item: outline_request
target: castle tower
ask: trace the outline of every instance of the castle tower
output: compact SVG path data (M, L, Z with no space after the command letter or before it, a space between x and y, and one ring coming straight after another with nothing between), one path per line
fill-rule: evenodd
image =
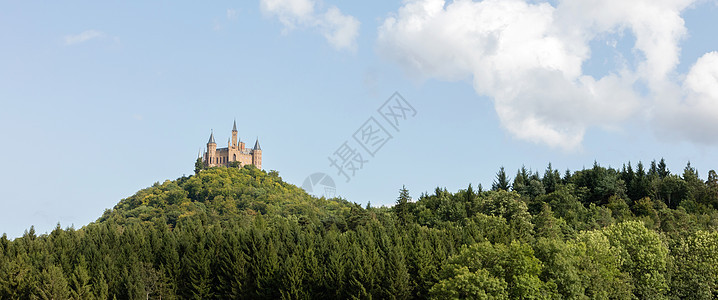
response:
M239 167L249 164L255 165L258 169L262 167L262 151L258 139L257 139L253 148L245 148L245 143L240 140L239 138L235 120L233 125L231 138L228 138L227 147L218 148L212 130L207 145L207 149L202 156L203 157L203 161L207 167L228 167L232 165L236 165Z
M252 150L252 164L256 166L257 168L261 169L262 167L262 151L257 138L254 146Z
M232 132L232 142L231 146L233 147L237 147L238 145L238 133L236 125L236 120L234 120Z
M206 160L207 165L212 166L217 164L218 162L218 158L216 154L217 145L216 144L214 138L213 133L212 131L209 140L207 144L207 162Z

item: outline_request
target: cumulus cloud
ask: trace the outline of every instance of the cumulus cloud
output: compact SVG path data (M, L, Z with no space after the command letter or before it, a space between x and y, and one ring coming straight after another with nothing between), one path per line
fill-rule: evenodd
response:
M698 59L687 74L683 82L680 96L673 93L658 98L657 113L653 121L657 128L674 138L680 138L707 144L715 143L718 139L718 91L718 52L709 52Z
M72 45L81 43L97 38L101 38L106 36L106 34L100 31L94 30L88 30L76 35L68 35L64 37L65 43L65 45Z
M354 17L342 14L338 8L334 7L330 7L324 15L323 18L324 35L328 42L336 49L351 49L355 48L355 43L358 33L360 24L358 20Z
M356 49L356 41L359 31L360 23L355 17L344 14L335 6L331 6L323 12L319 12L314 8L317 6L315 0L260 0L260 8L266 14L274 16L284 25L283 33L286 33L297 28L312 28L320 31L331 46L338 50L348 50L352 51Z
M285 27L286 30L290 30L301 24L310 23L314 18L314 9L315 3L311 0L260 0L260 7L263 12L276 16Z
M441 0L408 0L397 12L385 19L378 31L378 49L385 56L399 63L411 74L444 80L472 79L475 92L491 98L503 127L517 138L570 150L579 148L588 127L615 127L644 110L666 111L671 103L690 110L716 103L715 81L705 79L706 74L717 69L713 54L700 59L687 76L682 88L675 71L680 55L680 41L687 35L681 12L692 4L695 0L581 0L563 1L554 6L549 3L523 0L486 0L479 2L468 0L445 1ZM583 64L591 58L590 42L600 37L627 31L636 37L632 48L637 55L635 67L624 65L601 77L590 76L582 70ZM637 90L636 85L646 85L648 92ZM718 112L710 116L718 121ZM664 100L671 95L676 101Z

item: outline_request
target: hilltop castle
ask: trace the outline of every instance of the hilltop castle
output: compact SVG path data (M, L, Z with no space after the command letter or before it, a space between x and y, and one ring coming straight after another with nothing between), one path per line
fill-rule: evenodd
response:
M224 148L217 148L212 131L207 145L207 149L203 156L203 162L207 167L228 166L233 162L239 162L241 167L250 163L260 169L262 168L262 151L257 138L253 149L245 148L245 143L239 140L238 133L235 120L233 127L231 141L228 138L228 147Z

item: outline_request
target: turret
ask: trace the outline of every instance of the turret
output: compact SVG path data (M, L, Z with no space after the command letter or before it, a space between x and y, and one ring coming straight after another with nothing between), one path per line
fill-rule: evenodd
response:
M236 147L238 146L238 133L236 125L236 120L234 120L232 134L232 142L231 146Z
M262 167L262 150L257 138L254 146L252 150L252 162L257 168L261 169Z
M216 151L217 146L214 139L213 133L212 131L209 140L207 144L207 161L206 163L211 166L215 164L217 164L217 160Z
M209 140L207 144L209 145L210 144L216 144L215 141L214 137L213 136L213 131L211 131L211 134Z

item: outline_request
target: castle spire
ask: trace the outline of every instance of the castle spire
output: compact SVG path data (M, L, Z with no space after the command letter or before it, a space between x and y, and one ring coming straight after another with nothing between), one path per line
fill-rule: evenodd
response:
M236 124L236 120L235 118L233 125L233 130L232 131L236 132L237 130Z
M253 148L253 150L260 150L261 152L261 148L258 141L258 136L255 143L255 144Z
M211 131L211 134L209 139L208 144L215 144L215 141L213 135L213 131Z

